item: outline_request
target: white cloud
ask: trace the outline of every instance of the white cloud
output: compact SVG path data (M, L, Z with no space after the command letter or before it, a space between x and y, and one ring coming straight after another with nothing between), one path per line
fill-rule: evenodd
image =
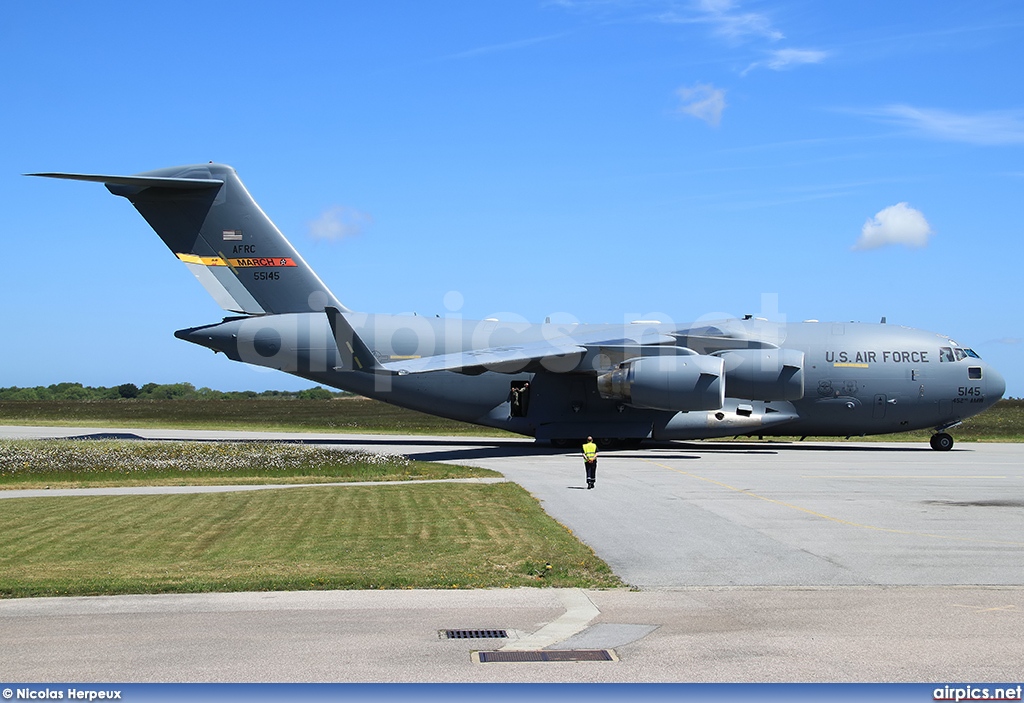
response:
M461 52L447 56L446 58L451 60L471 58L484 55L496 53L516 50L563 37L567 33L560 33L530 38L498 44L483 46Z
M929 237L935 233L921 212L908 206L905 201L879 211L873 218L869 218L863 226L860 238L853 247L854 250L867 250L895 244L900 244L910 247L923 247L927 245Z
M821 63L829 55L827 51L803 49L780 49L769 52L769 57L762 61L754 62L743 71L744 75L755 68L762 67L777 71L787 70L801 65Z
M749 36L765 38L774 41L784 39L783 33L772 26L770 21L766 16L755 13L737 13L735 14L719 14L709 15L709 20L715 28L713 33L733 41L739 41Z
M932 138L983 145L1024 144L1024 113L1017 111L995 111L970 114L959 114L938 109L918 108L907 105L893 105L862 112L867 115L910 128Z
M366 227L372 224L372 216L355 209L344 206L333 206L322 213L319 217L308 224L310 236L316 239L334 241L359 234Z
M732 0L699 0L694 12L682 12L675 10L663 13L658 17L661 22L681 24L702 24L710 26L713 34L734 42L738 42L750 37L766 38L772 41L784 39L782 32L774 28L769 18L764 14L752 12L742 12L737 9L737 3Z
M791 49L782 49L771 52L771 57L766 62L767 67L773 70L785 70L799 65L820 63L828 56L828 52L817 50Z
M710 125L717 127L720 122L722 114L726 106L724 89L715 89L712 85L699 83L691 88L683 87L676 91L682 103L678 109L680 113L692 116L704 121Z
M683 2L676 0L547 0L547 4L568 10L589 13L607 17L616 16L633 21L651 21L664 24L699 25L709 28L712 35L736 44L752 38L776 41L783 39L785 35L774 26L770 17L766 13L743 11L738 0L690 0Z

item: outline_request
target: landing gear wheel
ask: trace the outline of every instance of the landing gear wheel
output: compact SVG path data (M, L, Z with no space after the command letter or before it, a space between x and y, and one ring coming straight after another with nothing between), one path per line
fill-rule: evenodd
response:
M948 451L954 446L954 440L952 436L945 432L941 432L933 435L930 440L930 445L932 449L939 451Z

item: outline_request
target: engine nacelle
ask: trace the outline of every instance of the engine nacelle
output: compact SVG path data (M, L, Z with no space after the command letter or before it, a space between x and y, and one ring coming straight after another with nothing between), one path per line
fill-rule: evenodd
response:
M757 400L800 400L804 394L804 353L798 350L773 348L732 350L718 352L714 355L720 357L725 361L725 393L727 397Z
M694 355L644 357L625 361L614 370L597 377L597 384L600 395L605 399L620 400L634 407L673 411L714 410L721 408L724 403L725 384L723 376L724 360L716 356Z

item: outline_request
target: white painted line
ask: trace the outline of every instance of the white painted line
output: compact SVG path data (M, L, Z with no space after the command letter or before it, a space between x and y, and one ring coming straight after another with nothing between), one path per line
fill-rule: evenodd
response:
M502 651L539 650L563 641L585 629L593 619L599 615L600 611L582 589L561 589L556 593L567 610L564 614L532 634L512 642L501 648Z

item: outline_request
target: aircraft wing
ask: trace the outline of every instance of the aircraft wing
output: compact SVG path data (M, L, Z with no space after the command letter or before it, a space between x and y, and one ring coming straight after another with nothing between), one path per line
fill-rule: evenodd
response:
M402 375L440 371L454 371L471 374L493 371L516 374L532 364L549 360L560 367L567 365L574 367L587 351L586 347L565 339L562 343L545 341L519 345L510 345L425 357L386 362L380 365L385 370Z
M328 306L326 311L342 361L339 368L406 375L448 371L472 375L490 372L513 374L528 371L544 370L562 373L575 372L591 372L610 368L628 359L649 356L671 356L705 354L726 350L771 347L776 345L742 335L713 328L681 330L667 334L649 327L627 332L628 337L619 336L626 330L620 327L595 331L582 335L561 334L550 338L428 356L393 359L375 357L339 309Z
M678 345L692 349L701 354L712 354L725 351L743 349L749 349L780 348L782 340L776 333L774 341L770 334L753 330L744 329L733 324L732 328L724 328L717 326L706 326L697 328L681 329L671 333Z
M653 353L670 354L692 354L692 351L674 346L675 339L667 334L647 334L640 340L620 339L592 340L578 340L567 337L521 344L506 345L426 357L385 362L380 365L383 370L402 375L440 371L453 371L476 375L485 371L504 373L516 373L540 367L554 372L567 372L576 370L587 355L603 354L617 363L621 358L641 356Z

